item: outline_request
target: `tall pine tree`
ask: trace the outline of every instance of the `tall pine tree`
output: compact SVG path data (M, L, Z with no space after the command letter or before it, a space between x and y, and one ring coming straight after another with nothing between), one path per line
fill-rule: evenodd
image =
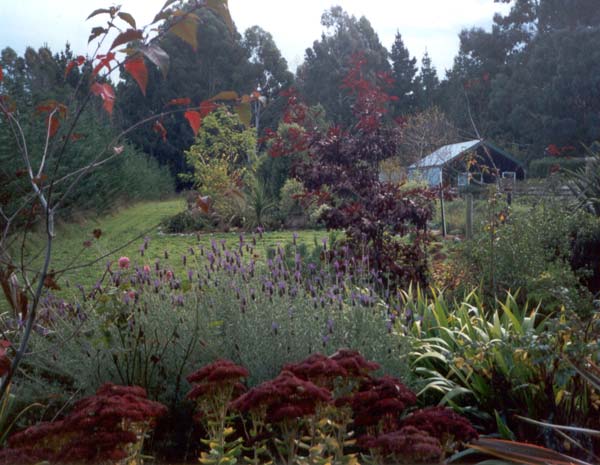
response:
M421 61L421 65L417 86L418 90L417 94L418 102L418 107L422 110L428 109L430 107L435 104L440 84L437 74L437 70L433 65L430 56L426 50Z
M396 34L394 43L391 50L390 57L392 64L392 75L395 82L392 94L399 98L394 107L394 112L396 116L411 113L414 111L416 104L416 81L417 69L416 65L417 59L414 57L411 58L408 50L405 46L399 31Z

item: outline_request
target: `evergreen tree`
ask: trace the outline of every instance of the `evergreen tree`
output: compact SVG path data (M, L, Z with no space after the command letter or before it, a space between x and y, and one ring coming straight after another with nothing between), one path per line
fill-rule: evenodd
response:
M409 52L405 46L400 32L397 32L394 43L391 50L390 57L392 64L392 76L394 79L394 87L392 92L398 99L394 106L396 116L410 113L414 110L416 103L416 80L417 70L415 57L411 58Z
M418 78L417 90L418 105L421 110L424 110L434 105L438 94L440 84L436 68L434 67L427 51L426 50L421 61L421 66Z
M343 86L343 82L353 65L352 59L360 54L366 62L362 69L363 77L373 79L378 72L389 72L388 52L382 44L367 18L351 16L340 7L336 5L322 15L321 23L326 29L319 40L314 42L313 47L306 50L304 63L298 68L297 75L298 86L302 94L310 105L322 104L325 109L328 118L337 124L348 125L353 119L352 109L353 99Z

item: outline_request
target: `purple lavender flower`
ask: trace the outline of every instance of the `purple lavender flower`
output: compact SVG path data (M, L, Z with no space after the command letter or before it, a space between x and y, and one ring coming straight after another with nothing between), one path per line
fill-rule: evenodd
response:
M333 334L334 323L333 319L329 318L327 321L327 329L329 333L329 334Z

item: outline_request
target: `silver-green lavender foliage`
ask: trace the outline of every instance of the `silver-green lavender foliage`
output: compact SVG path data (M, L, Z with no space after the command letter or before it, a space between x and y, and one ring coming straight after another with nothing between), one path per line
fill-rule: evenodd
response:
M147 389L151 397L170 403L179 402L189 389L184 377L198 367L218 358L228 358L248 368L251 374L248 382L253 385L276 376L284 363L298 361L315 352L330 354L341 348L357 349L367 358L380 363L383 372L396 376L411 384L413 378L409 370L407 356L409 349L404 337L395 332L397 314L374 289L383 282L370 270L367 262L357 262L349 256L347 250L329 251L325 242L321 245L323 260L319 263L306 263L296 247L278 248L273 258L258 263L254 248L256 238L242 238L232 249L214 241L210 247L197 246L182 258L188 270L185 276L177 276L170 268L157 265L140 268L111 265L109 282L99 283L93 290L82 290L82 300L74 304L49 297L44 306L40 332L33 342L28 368L30 376L20 386L22 394L32 400L51 394L63 399L73 394L89 394L105 381L140 385Z

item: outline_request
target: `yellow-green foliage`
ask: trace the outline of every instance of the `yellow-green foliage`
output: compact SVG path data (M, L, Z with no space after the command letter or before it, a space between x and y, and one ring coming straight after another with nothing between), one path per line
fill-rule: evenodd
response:
M195 142L185 154L189 165L193 168L193 179L195 187L201 195L210 197L211 213L217 216L221 224L230 224L242 216L245 207L244 188L246 181L246 170L255 156L256 138L254 130L246 128L240 121L237 115L229 112L226 107L222 107L206 117L199 132Z

